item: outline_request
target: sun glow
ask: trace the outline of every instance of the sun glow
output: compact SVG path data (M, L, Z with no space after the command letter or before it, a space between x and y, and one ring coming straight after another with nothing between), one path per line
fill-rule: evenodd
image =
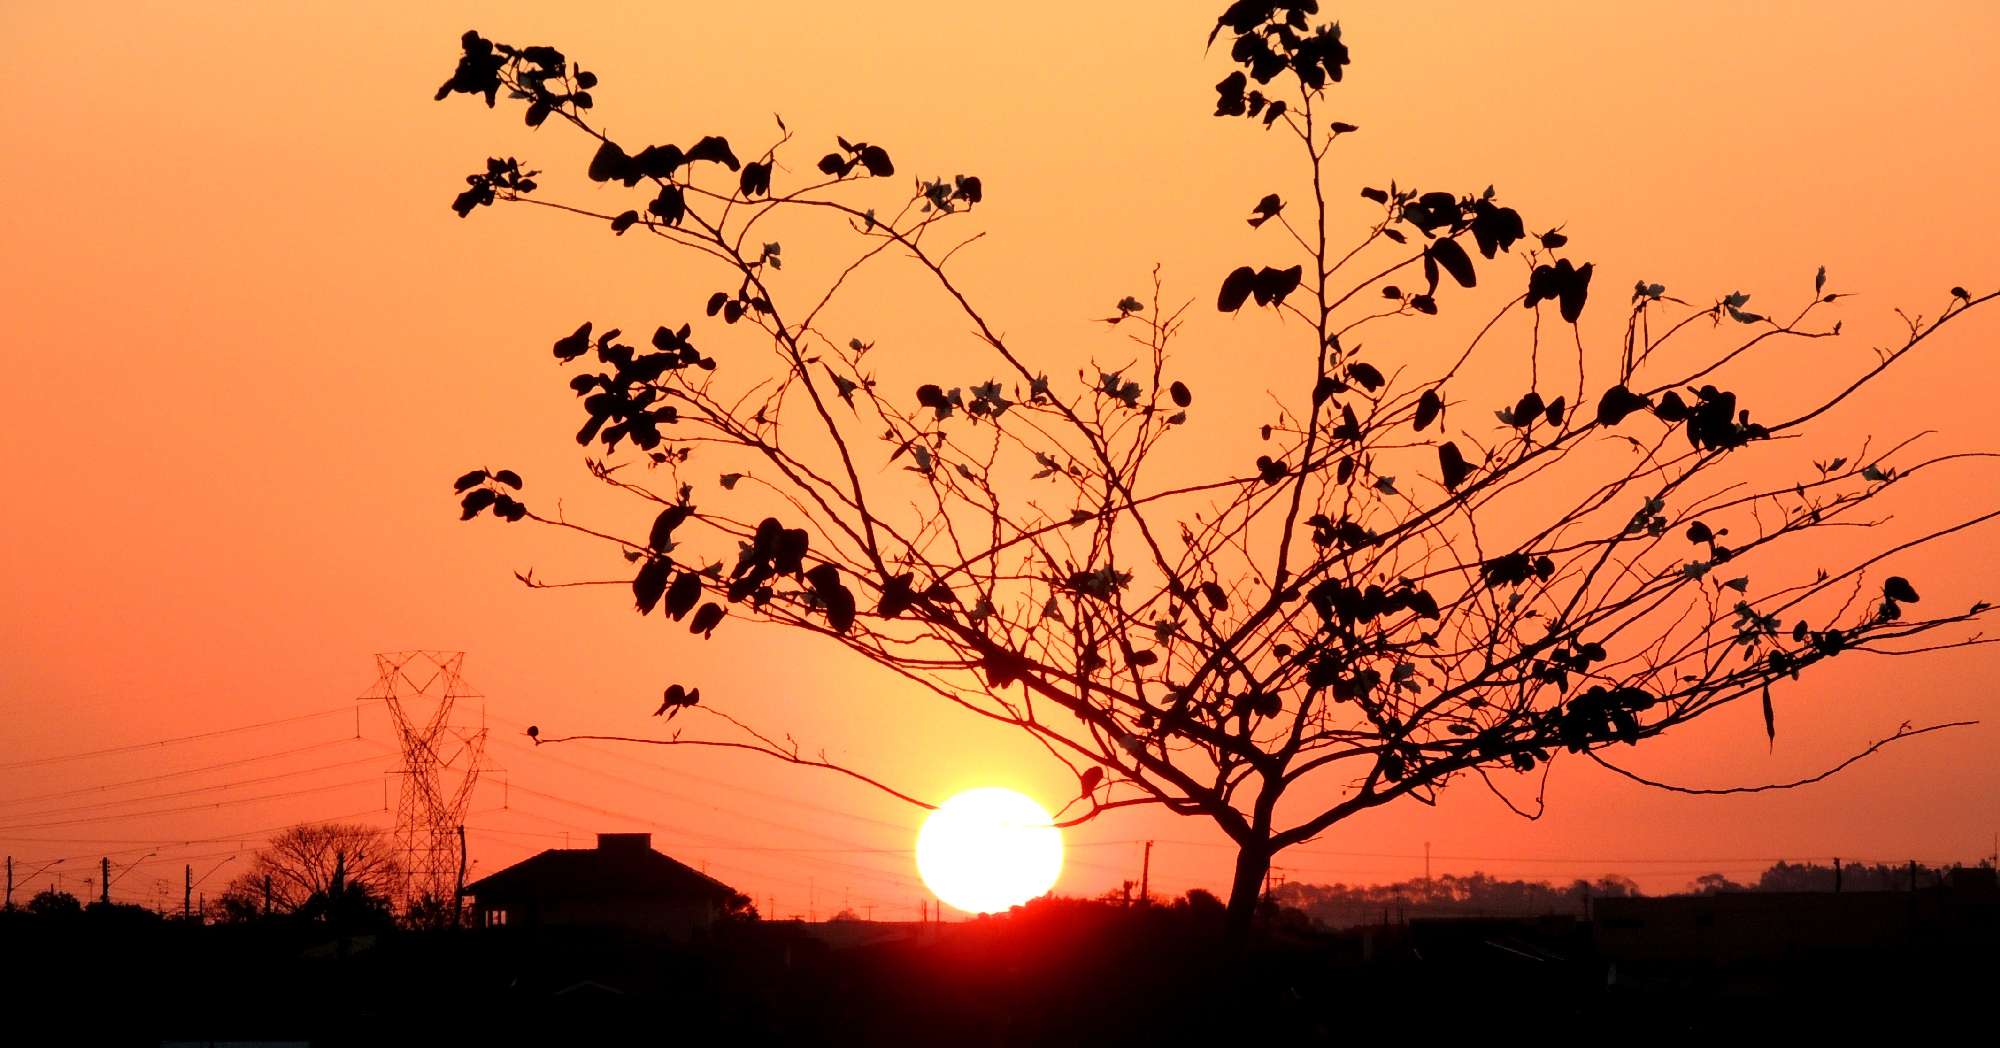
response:
M1061 835L1046 811L1030 798L1009 789L993 787L970 790L953 796L925 819L916 842L916 862L925 884L945 903L964 912L983 913L1000 912L1048 892L1060 873L1063 855Z

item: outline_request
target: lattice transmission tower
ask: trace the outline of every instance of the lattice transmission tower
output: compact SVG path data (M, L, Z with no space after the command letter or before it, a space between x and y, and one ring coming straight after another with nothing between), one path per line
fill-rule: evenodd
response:
M461 846L459 832L481 770L486 738L483 703L477 726L452 723L457 699L483 697L466 686L460 673L464 652L412 650L375 655L379 678L363 699L383 701L400 741L403 759L394 841L402 859L403 877L395 901L403 911L426 897L451 904L460 872Z

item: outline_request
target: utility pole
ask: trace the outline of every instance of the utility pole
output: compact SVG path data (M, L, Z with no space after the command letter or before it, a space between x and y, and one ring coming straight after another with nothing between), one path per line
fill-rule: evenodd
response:
M1154 845L1153 840L1147 840L1144 845L1144 851L1142 863L1142 872L1140 892L1141 905L1149 905L1150 897L1149 885L1150 881L1150 855Z
M12 896L14 879L13 874L14 862L11 854L6 857L6 884L5 907L8 911L13 908Z
M191 864L186 864L184 868L184 884L183 919L187 920L191 916L192 900L192 889L193 881Z
M453 901L453 927L458 927L462 919L463 896L467 866L467 854L465 828L462 823L457 826L459 857Z
M1424 879L1427 887L1431 884L1431 842L1427 841L1424 844Z
M110 873L108 856L101 858L100 863L101 874L100 881L100 902L107 907L109 902Z
M1834 893L1841 893L1843 889L1843 876L1842 861L1838 856L1833 859L1834 887Z

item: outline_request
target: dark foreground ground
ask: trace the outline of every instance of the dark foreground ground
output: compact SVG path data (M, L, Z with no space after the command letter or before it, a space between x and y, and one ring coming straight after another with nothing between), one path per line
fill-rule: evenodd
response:
M1398 925L1338 933L1268 929L1244 955L1222 948L1219 927L1187 912L1056 901L980 922L929 929L857 926L828 930L783 923L726 927L703 943L679 944L616 934L513 929L414 932L389 929L341 941L321 927L284 922L203 928L132 913L87 912L56 919L0 913L0 998L13 1044L157 1044L163 1041L308 1041L315 1045L446 1044L1299 1044L1401 1037L1430 1042L1740 1041L1753 1037L1936 1033L1984 1025L1999 968L1990 926L1944 935L1929 932L1862 949L1780 950L1752 960L1707 957L1616 965L1599 951L1591 924L1568 918Z

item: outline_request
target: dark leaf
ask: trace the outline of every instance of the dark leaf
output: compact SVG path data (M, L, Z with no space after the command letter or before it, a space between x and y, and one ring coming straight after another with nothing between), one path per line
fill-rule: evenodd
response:
M713 602L704 603L694 615L690 625L690 632L702 635L708 637L724 618L725 610L721 605Z
M485 481L489 477L486 470L475 470L462 475L454 483L454 491L461 493Z
M1199 588L1201 593L1215 611L1227 610L1228 605L1227 597L1221 586L1212 581L1204 581Z
M1574 275L1563 289L1559 301L1560 313L1565 320L1573 324L1577 322L1587 301L1588 287L1593 271L1593 264L1587 263L1573 271ZM1561 265L1568 266L1566 259Z
M661 512L656 519L649 533L649 548L657 552L666 552L672 545L672 532L692 514L692 507L684 505L674 505Z
M1571 324L1576 322L1587 300L1588 286L1594 267L1589 263L1576 268L1566 259L1560 259L1553 265L1539 265L1532 271L1528 292L1523 301L1524 306L1530 308L1545 300L1557 300L1562 317Z
M1919 596L1907 579L1899 576L1892 576L1885 580L1884 587L1884 596L1891 600L1907 603L1919 603Z
M1354 362L1346 366L1346 374L1370 393L1381 388L1385 383L1384 377L1377 368L1364 362Z
M639 216L637 210L626 210L613 218L610 224L612 231L616 234L621 235L639 221Z
M1524 426L1536 420L1546 407L1538 392L1530 391L1521 398L1510 414L1515 426Z
M633 159L633 166L637 176L658 179L666 179L688 160L678 146L669 145L664 146L646 146Z
M1663 394L1658 404L1654 406L1653 411L1657 418L1671 425L1686 421L1692 413L1677 391L1669 391Z
M687 689L677 684L664 689L662 704L653 716L666 715L670 718L682 708L698 705L700 697L699 688Z
M470 520L493 504L498 494L489 488L479 488L468 493L461 499L462 513L461 520Z
M891 619L895 618L911 607L916 601L913 576L907 572L888 579L882 590L876 613L884 618Z
M1191 392L1181 381L1175 381L1170 385L1169 392L1170 398L1177 407L1186 408L1191 404Z
M1254 275L1253 294L1258 305L1279 305L1290 293L1297 288L1302 278L1302 265L1295 265L1279 271L1266 266Z
M519 491L523 486L522 478L513 470L503 469L493 473L493 479L497 482L508 486Z
M1278 194L1272 193L1262 198L1253 209L1252 217L1247 220L1249 225L1254 228L1259 226L1282 211L1284 205Z
M1510 250L1513 243L1526 235L1521 217L1513 209L1496 206L1486 199L1475 201L1471 230L1482 256L1489 259L1495 257L1496 250Z
M1597 410L1597 420L1600 425L1615 426L1631 413L1648 407L1650 402L1621 385L1608 389L1600 400Z
M1222 283L1218 299L1218 310L1224 312L1235 312L1243 306L1257 285L1257 272L1246 265L1233 270Z
M1414 428L1421 432L1437 419L1443 407L1441 399L1436 389L1424 391L1420 398L1415 412Z
M836 586L823 598L829 623L837 632L846 633L851 630L855 620L857 608L855 598L851 590L845 586Z
M867 169L870 174L879 177L887 177L894 174L895 168L888 153L881 146L869 145L861 150L859 156L860 163Z
M642 615L650 614L665 592L669 572L672 566L670 561L659 558L649 558L634 578L632 587L638 609Z
M1462 287L1469 288L1476 286L1476 276L1472 262L1464 250L1455 240L1439 239L1431 243L1426 250L1428 255Z
M1448 490L1455 490L1472 473L1472 467L1466 461L1454 442L1447 442L1439 446L1438 454L1444 482Z
M1084 770L1080 776L1081 795L1086 796L1090 795L1102 781L1104 776L1104 769L1099 766L1093 766Z
M680 188L671 184L662 187L655 199L648 204L648 211L657 216L668 225L678 225L686 214L685 196Z
M723 164L729 171L739 171L740 163L725 138L718 136L705 136L685 153L685 162L691 163L705 160Z
M618 145L607 140L601 144L590 162L587 173L591 181L600 182L623 179L637 169L632 160Z
M588 351L590 333L592 326L591 322L586 322L570 335L558 340L554 344L554 355L561 361L573 360Z
M696 572L682 571L674 580L665 595L665 611L673 620L678 621L685 617L694 607L701 595L700 577Z

